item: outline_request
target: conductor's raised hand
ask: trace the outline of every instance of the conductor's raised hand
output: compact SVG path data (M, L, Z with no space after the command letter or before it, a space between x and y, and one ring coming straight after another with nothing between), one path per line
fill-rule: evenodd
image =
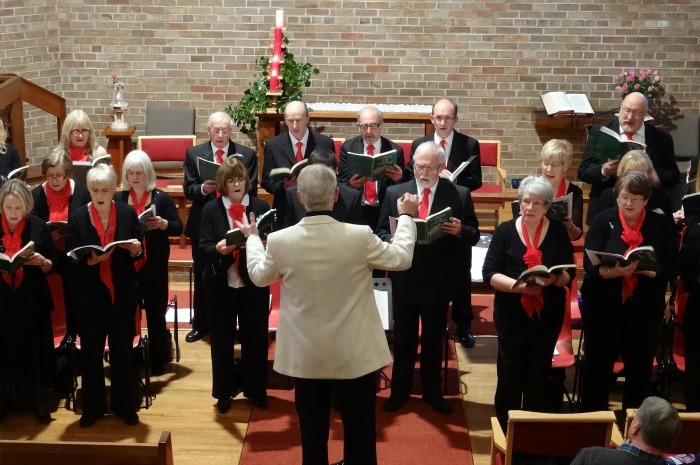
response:
M408 214L415 217L418 213L418 208L420 204L420 198L417 194L404 193L401 197L397 199L397 209L399 215Z
M255 218L255 214L251 212L248 219L244 215L241 221L235 221L236 228L239 228L247 239L250 235L259 235L259 233L256 222Z

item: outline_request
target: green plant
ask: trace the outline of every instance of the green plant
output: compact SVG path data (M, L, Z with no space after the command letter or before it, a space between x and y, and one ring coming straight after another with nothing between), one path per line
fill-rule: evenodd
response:
M269 90L269 56L260 56L254 61L258 69L254 80L244 92L240 102L234 107L230 105L225 111L230 115L242 133L247 134L254 133L257 125L256 113L265 112L273 103L272 97L266 94ZM304 88L310 85L312 76L319 74L319 70L308 63L297 63L293 54L288 51L288 37L283 37L283 54L284 60L280 66L280 82L282 94L277 101L276 111L280 113L284 111L286 104L292 101L301 100Z

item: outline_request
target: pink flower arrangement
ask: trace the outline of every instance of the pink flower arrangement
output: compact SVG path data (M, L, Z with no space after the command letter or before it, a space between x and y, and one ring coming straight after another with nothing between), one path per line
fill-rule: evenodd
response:
M615 91L620 93L622 100L629 94L635 92L640 92L648 98L655 98L660 94L662 76L658 70L651 70L647 68L641 68L638 70L631 68L627 71L622 71L615 75L616 86Z

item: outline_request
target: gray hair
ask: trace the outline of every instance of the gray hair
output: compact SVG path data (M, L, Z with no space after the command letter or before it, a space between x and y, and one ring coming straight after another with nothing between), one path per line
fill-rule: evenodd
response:
M631 194L636 195L640 195L645 199L649 199L652 194L652 187L648 175L644 172L640 171L628 170L618 178L615 184L614 189L615 196L618 197L623 189L627 190Z
M668 452L673 446L681 430L681 421L677 411L668 401L659 397L652 396L645 399L639 408L636 412L635 417L639 424L643 441L650 446L665 452Z
M127 172L130 170L135 170L140 169L145 173L147 183L146 188L147 191L152 191L156 186L156 175L150 158L147 153L141 150L132 150L123 161L121 177L121 188L124 190L130 190L131 186L127 179Z
M418 155L422 155L426 153L433 152L437 154L439 159L440 164L446 164L447 157L445 151L437 144L432 140L421 143L416 149L413 155L413 161Z
M116 189L118 180L116 173L111 165L100 163L89 170L86 176L86 183L89 188L98 185L105 185Z
M373 110L375 113L380 122L383 122L384 115L383 113L377 106L373 105L367 105L357 112L357 118L359 122L359 120L363 112L367 110Z
M208 120L207 127L208 129L212 128L213 124L218 121L224 121L228 124L230 129L233 130L234 125L233 121L231 117L228 113L221 111L215 112L210 115Z
M517 192L519 202L521 202L525 194L529 193L543 200L544 204L547 206L551 205L553 198L553 189L550 183L538 176L531 175L523 179Z
M334 172L329 167L319 164L306 166L300 173L297 180L298 191L307 211L319 211L324 210L333 205L335 191L337 187L336 177Z

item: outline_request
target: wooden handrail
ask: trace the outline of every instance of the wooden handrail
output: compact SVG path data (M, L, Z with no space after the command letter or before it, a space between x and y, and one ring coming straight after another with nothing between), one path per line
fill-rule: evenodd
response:
M14 74L0 74L0 109L10 107L10 133L13 145L15 145L20 153L22 164L26 164L26 149L24 123L23 102L28 103L56 117L57 121L57 137L60 138L61 127L66 116L66 103L64 98Z

